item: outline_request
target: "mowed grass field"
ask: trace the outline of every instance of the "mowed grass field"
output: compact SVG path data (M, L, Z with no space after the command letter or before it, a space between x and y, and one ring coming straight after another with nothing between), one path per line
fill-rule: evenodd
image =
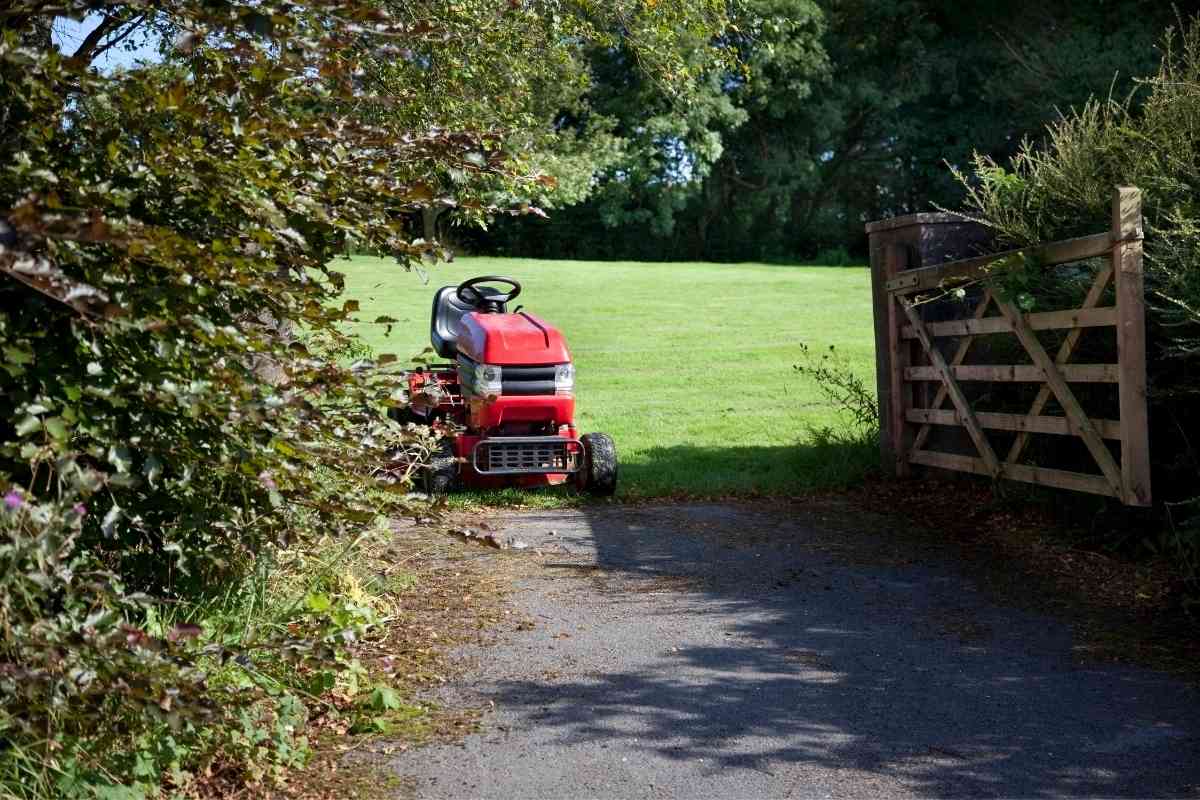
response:
M582 432L603 431L615 438L620 465L620 495L628 499L670 495L713 496L793 493L852 480L876 457L872 447L845 448L823 445L812 430L838 424L838 416L814 385L794 370L802 342L817 350L833 345L872 387L874 354L868 270L861 268L743 264L580 262L465 257L430 269L424 277L383 258L357 257L332 266L347 275L348 296L361 302L360 322L352 326L376 353L393 353L405 360L429 346L429 309L436 288L479 275L506 275L523 283L519 305L558 326L565 334L577 366L577 424ZM401 320L387 336L384 325L369 322L382 314Z

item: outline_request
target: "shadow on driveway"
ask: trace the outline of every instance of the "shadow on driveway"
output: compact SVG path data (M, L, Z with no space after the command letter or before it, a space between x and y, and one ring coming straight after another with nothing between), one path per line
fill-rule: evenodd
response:
M543 624L486 657L489 666L475 688L499 708L487 731L466 744L467 753L434 755L425 772L427 794L515 797L562 796L732 797L831 796L1195 796L1200 793L1200 732L1195 693L1187 684L1148 670L1077 662L1068 626L1048 618L995 605L950 565L936 563L877 517L827 504L786 516L764 504L619 507L513 514L505 529L546 554L515 601Z

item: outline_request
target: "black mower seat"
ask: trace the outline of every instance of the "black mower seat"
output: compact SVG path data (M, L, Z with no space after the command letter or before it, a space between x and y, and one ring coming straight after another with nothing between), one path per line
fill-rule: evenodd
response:
M431 345L441 358L452 359L457 357L457 338L464 315L476 310L475 306L464 302L456 296L458 286L445 286L438 290L434 296L431 319ZM475 289L485 298L505 293L488 286L480 286ZM505 312L506 308L502 306L501 313Z

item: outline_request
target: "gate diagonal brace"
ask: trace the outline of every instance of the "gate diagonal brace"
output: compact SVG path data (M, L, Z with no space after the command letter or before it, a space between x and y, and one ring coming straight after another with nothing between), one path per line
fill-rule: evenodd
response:
M1114 274L1111 264L1100 270L1080 309L1089 309L1097 307ZM1073 356L1083 333L1083 329L1075 328L1070 331L1063 342L1056 356L1055 363L1061 365L1068 363ZM1014 441L1006 458L1007 463L1018 463L1030 439L1029 432L1020 432ZM1030 407L1029 416L1039 416L1053 395L1048 385L1042 385Z
M1010 302L998 300L998 306L1009 320L1018 339L1037 367L1043 371L1047 385L1074 426L1118 498L1123 496L1123 483L1120 469L1107 447L1061 373L1040 342L1020 311Z
M935 346L920 316L911 302L903 296L895 295L895 299L900 305L911 324L928 357L940 376L943 384L992 478L999 479L1002 475L1003 467L941 352Z
M974 337L967 335L961 338L957 350L949 363L950 367L960 366L965 360L974 342ZM988 288L971 315L975 319L984 319L992 301L992 291ZM924 449L933 428L932 424L926 423L921 426L914 440L913 449L918 450ZM939 384L935 397L930 407L935 410L941 409L948 395L945 385Z

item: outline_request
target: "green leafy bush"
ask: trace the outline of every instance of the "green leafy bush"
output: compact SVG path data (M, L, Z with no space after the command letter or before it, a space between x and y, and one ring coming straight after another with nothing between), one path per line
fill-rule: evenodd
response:
M402 433L377 411L389 388L383 371L356 372L339 362L340 322L357 309L336 302L341 278L326 267L346 232L404 258L411 253L400 216L421 173L440 166L490 170L465 157L487 148L480 137L443 135L378 141L380 134L331 109L339 87L296 78L352 52L352 37L323 38L364 22L364 8L297 10L271 17L262 5L212 8L197 2L157 19L179 36L182 48L162 65L104 76L59 52L41 34L51 12L35 6L0 36L0 96L4 97L0 182L4 218L0 326L0 628L0 787L19 796L89 797L107 785L155 793L162 782L182 787L202 769L231 768L251 780L267 780L305 759L302 692L294 680L308 661L334 659L345 635L370 622L339 602L319 612L302 606L259 608L269 619L221 624L221 615L239 609L286 545L309 546L318 533L350 539L379 515L404 513L406 487L378 470Z
M852 266L861 263L860 260L854 258L845 246L839 246L820 251L812 261L813 264L821 266Z
M340 331L359 306L341 300L342 276L328 266L348 245L408 260L438 258L436 245L414 238L412 218L427 209L455 207L459 222L477 225L496 212L487 197L524 197L553 183L503 147L532 111L512 87L545 77L522 49L533 40L569 55L581 40L559 37L561 19L578 33L622 20L663 74L688 73L670 46L675 29L696 31L720 16L721 3L661 2L662 17L634 3L527 4L398 2L95 4L28 1L8 6L0 46L0 510L0 796L139 796L186 789L196 781L271 782L308 756L303 724L313 698L357 673L344 648L381 621L373 599L338 569L379 522L413 509L408 485L413 463L433 445L427 432L401 428L380 413L393 392L396 356L372 355ZM97 54L138 38L161 42L160 62L105 74L90 67ZM69 54L54 45L50 26L62 14L98 24ZM476 71L483 49L503 69ZM404 81L388 81L386 64L404 65ZM537 211L516 201L512 213Z

